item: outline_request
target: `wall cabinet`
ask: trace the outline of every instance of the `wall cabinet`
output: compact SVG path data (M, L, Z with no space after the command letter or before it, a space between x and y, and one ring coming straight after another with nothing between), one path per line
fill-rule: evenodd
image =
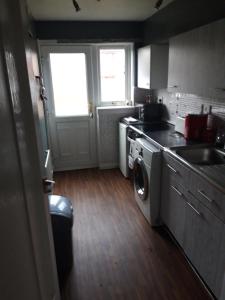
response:
M216 210L205 204L205 199L199 194L198 185L200 182L202 190L210 191L212 194L217 195L218 191L212 187L209 188L209 183L191 170L166 153L164 155L162 179L163 188L161 206L161 216L162 220L167 226L183 249L189 259L198 272L217 298L222 292L223 279L225 274L225 226L220 215L215 214Z
M174 91L196 94L196 95L210 97L225 96L225 38L224 40L225 32L225 20L221 20L193 30L170 39L169 56L168 88Z
M168 79L168 59L169 45L151 45L144 47L138 49L138 87L148 89L159 89L167 87Z

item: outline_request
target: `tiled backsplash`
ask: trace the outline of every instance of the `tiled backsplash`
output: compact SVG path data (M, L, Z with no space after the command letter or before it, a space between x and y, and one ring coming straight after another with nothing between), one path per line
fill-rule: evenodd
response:
M154 97L154 91L147 89L142 88L134 87L134 92L133 90L134 96L134 103L135 105L145 103L147 102L145 101L149 99L150 96L150 98Z
M204 113L208 113L210 104L212 107L212 113L216 115L216 119L218 123L222 125L225 121L225 99L212 99L200 97L196 95L179 93L171 93L166 90L159 90L154 92L154 98L157 100L162 99L163 104L165 105L164 118L173 124L175 124L176 115L183 116L189 113L200 113L202 104L204 106Z

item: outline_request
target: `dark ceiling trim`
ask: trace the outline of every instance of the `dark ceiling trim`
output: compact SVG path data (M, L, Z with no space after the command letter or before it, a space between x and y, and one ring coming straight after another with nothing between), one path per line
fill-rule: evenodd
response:
M225 18L225 0L177 0L172 2L167 6L149 18L145 21L144 32L144 43L148 44L165 40L167 40L171 37L176 35L193 29L207 24L220 19Z
M175 0L152 16L143 22L119 21L36 21L35 26L37 38L42 39L54 39L66 42L68 41L83 42L131 41L140 43L140 45L144 44L148 44L166 41L171 37L181 33L223 18L225 18L225 0Z
M38 39L54 39L59 40L90 41L97 42L106 41L143 41L144 22L127 22L117 21L113 22L107 21L46 21L36 21L35 23L36 35Z

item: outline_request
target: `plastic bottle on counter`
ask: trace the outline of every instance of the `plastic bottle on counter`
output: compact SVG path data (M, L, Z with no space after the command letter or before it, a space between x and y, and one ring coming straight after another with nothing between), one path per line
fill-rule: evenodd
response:
M212 114L212 105L209 106L209 111L207 121L207 129L213 129L213 125L214 117Z
M209 108L209 112L207 116L207 125L205 130L203 131L202 136L202 141L208 143L213 143L215 140L216 132L214 128L214 117L212 113L212 105L210 105Z

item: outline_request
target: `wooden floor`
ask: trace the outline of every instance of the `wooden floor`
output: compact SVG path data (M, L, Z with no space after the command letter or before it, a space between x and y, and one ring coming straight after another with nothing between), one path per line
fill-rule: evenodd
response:
M154 230L147 223L135 203L132 184L122 176L119 170L111 170L101 171L93 169L78 171L57 173L55 177L56 183L54 193L67 196L72 200L75 211L75 217L73 229L74 266L64 290L63 299L68 300L175 300L206 300L211 299L179 250L162 229Z

